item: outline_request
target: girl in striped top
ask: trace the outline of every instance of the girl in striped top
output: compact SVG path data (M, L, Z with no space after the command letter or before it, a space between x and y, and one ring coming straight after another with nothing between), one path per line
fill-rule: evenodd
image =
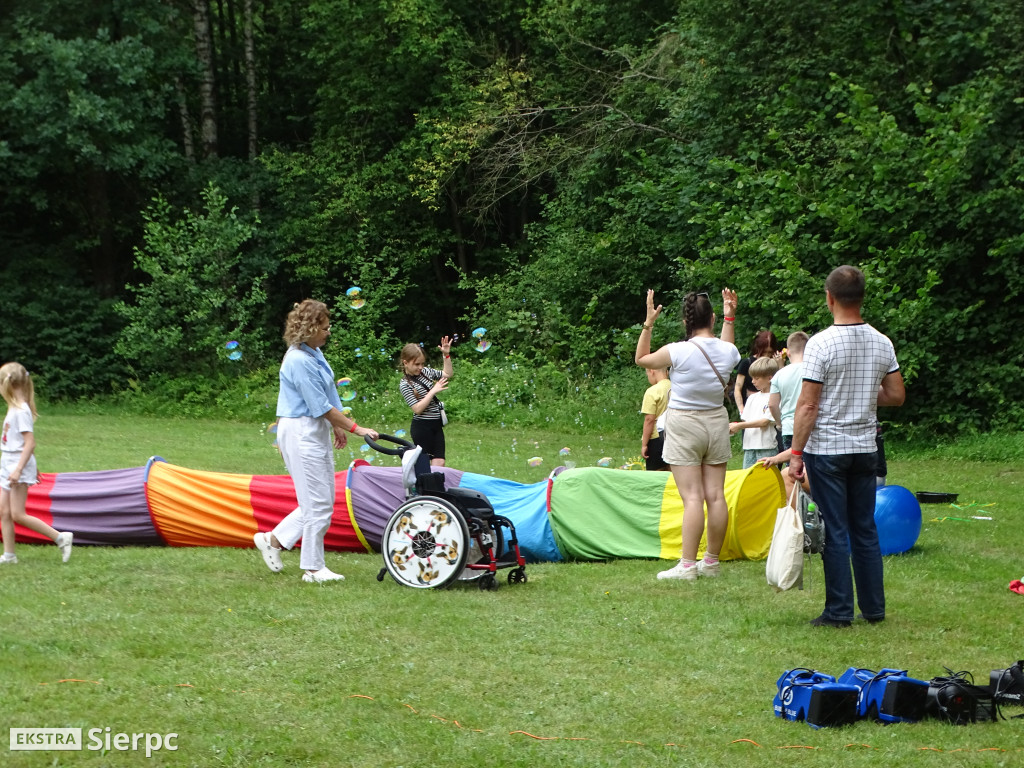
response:
M413 442L421 447L431 458L431 466L445 466L445 441L443 426L448 422L443 405L437 394L445 390L453 374L450 337L444 336L439 346L443 354L442 370L426 367L426 357L421 347L411 343L404 346L400 354L400 364L404 374L399 386L400 393L414 412L410 432Z

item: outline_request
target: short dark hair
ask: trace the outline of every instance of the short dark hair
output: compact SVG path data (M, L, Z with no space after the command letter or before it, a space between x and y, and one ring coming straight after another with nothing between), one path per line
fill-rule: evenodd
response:
M848 265L843 265L836 268L830 273L825 282L825 287L837 303L847 306L858 306L862 304L865 292L865 277L863 272L858 268Z

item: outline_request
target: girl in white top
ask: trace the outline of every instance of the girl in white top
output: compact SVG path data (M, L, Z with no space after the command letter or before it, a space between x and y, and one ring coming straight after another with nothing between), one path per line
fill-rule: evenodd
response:
M0 531L2 535L4 552L0 559L0 564L18 563L15 551L15 523L53 540L58 545L64 562L68 561L71 553L73 534L69 532L60 532L36 517L27 514L26 507L29 486L38 483L33 426L37 414L34 398L34 387L27 371L21 364L13 362L0 366L0 393L8 406L0 442Z
M650 351L651 330L662 309L661 305L654 306L653 290L647 293L647 316L637 344L635 362L643 368L670 367L671 390L666 422L663 458L669 465L684 506L682 529L682 558L676 566L657 575L659 579L697 580L698 574L711 577L719 575L718 557L728 526L728 509L724 493L726 466L731 454L728 413L723 405L729 376L741 357L734 343L734 320L737 303L736 293L727 288L722 291L724 322L720 339L714 337L715 316L709 296L704 293L688 293L683 300L683 314L687 337L685 341L667 344L654 352ZM703 561L697 564L696 555L705 526L704 505L707 509L707 545Z

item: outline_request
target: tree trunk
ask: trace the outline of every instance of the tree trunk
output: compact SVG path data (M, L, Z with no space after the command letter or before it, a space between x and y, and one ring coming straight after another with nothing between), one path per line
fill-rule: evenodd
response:
M193 0L194 36L198 60L200 65L201 125L201 138L204 158L215 157L218 153L218 140L214 59L209 4L208 0Z
M186 94L181 76L175 78L175 90L177 99L182 130L184 154L189 164L195 164L194 126L192 118L189 112Z
M244 53L247 90L248 132L248 155L250 160L255 160L258 153L258 134L257 87L253 19L253 0L244 0Z

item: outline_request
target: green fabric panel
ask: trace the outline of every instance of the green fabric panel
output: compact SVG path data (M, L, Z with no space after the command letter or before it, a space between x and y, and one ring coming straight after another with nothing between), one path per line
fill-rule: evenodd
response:
M672 476L667 472L629 471L590 467L562 471L553 480L549 518L557 545L566 558L572 560L600 560L616 558L660 558L661 549L659 527L665 484Z

